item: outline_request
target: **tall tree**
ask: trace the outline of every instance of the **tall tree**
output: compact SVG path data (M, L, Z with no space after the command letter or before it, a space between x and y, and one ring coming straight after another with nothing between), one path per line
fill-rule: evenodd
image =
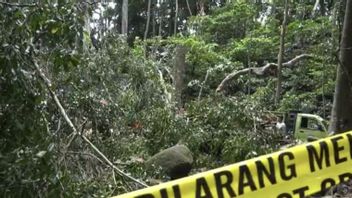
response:
M122 10L122 14L121 33L127 35L128 31L128 0L123 0Z
M193 15L191 10L190 5L188 0L186 0L187 9L188 9L190 17L191 16Z
M185 64L186 58L187 48L181 45L178 45L175 50L174 67L174 83L175 91L174 100L176 103L177 107L181 108L182 106L182 93L184 86L184 78L186 67L186 62Z
M199 0L198 2L197 0L198 13L200 16L204 16L205 14L205 0Z
M276 89L275 100L275 105L277 105L279 103L281 91L281 87L282 75L281 71L282 69L282 65L284 53L284 49L285 45L284 46L286 30L288 11L288 0L285 0L285 5L284 16L281 28L280 39L280 47L278 55L278 60L277 79Z
M147 20L145 30L144 36L144 40L146 40L148 35L149 29L150 20L151 10L151 0L148 0L147 16Z
M84 16L84 31L90 36L86 39L82 31L83 43L83 48L84 50L88 50L89 46L89 43L94 41L91 38L94 38L92 34L92 37L89 35L91 34L91 30L90 23L91 23L90 18L91 18L88 7L88 4L83 4L82 9L84 13L83 18Z
M178 26L177 24L178 20L178 9L179 7L178 0L176 0L175 3L175 10L174 25L174 35L176 35Z
M345 12L344 23L342 32L342 36L340 46L340 58L339 65L337 71L337 76L335 89L333 106L332 110L329 130L330 132L339 133L347 131L352 129L352 0L347 0Z

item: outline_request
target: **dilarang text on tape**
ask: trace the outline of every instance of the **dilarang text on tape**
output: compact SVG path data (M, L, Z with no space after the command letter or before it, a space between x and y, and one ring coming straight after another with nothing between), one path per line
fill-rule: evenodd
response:
M342 134L333 136L310 143L300 145L270 154L258 157L231 165L201 173L191 176L117 196L114 198L221 198L230 197L253 198L271 197L276 198L302 198L317 192L324 191L337 184L352 179L352 132L348 132Z

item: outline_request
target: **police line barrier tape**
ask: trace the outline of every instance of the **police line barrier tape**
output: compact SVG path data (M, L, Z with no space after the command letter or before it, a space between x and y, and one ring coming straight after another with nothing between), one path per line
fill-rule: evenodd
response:
M352 131L342 134L333 136L313 142L300 145L270 154L265 155L241 162L176 180L117 196L114 198L221 198L229 197L252 198L302 198L317 192L324 191L330 187L339 183L352 179Z

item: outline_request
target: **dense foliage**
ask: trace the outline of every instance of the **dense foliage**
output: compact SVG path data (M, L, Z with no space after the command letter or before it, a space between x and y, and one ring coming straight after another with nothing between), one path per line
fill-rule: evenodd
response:
M152 1L152 17L147 39L142 41L147 19L147 1L129 1L129 35L120 35L121 1L106 4L58 0L24 4L0 3L0 197L73 197L107 197L140 188L138 184L121 176L114 170L79 137L74 138L72 129L62 116L49 89L56 94L75 127L95 145L120 169L138 179L147 183L154 179L168 179L162 175L158 178L153 178L156 174L145 171L144 161L161 150L179 143L187 145L193 153L195 160L193 172L211 168L246 159L278 149L279 136L271 131L260 128L260 118L268 111L280 111L297 110L318 114L325 118L330 112L333 97L335 69L341 22L341 6L338 1L321 1L320 12L311 14L315 1L291 1L286 39L285 62L302 53L313 54L316 58L301 61L293 67L283 69L282 99L277 107L273 104L275 92L275 78L268 76L258 78L252 75L243 75L229 83L223 93L216 93L215 90L226 74L249 67L258 67L270 62L276 62L280 37L279 29L282 21L283 1L198 1L189 1L189 10L186 3L180 3L176 23L177 31L174 35L175 4L163 1ZM175 50L178 45L186 46L185 69L183 76L182 105L176 105L174 80ZM37 65L51 83L41 78ZM204 5L204 15L198 10Z

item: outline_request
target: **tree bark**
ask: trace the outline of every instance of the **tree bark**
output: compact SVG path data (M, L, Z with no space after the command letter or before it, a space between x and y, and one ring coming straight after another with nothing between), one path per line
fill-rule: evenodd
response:
M174 23L173 25L174 21L173 17L172 17L169 17L168 20L169 25L168 26L168 33L166 33L166 37L167 36L173 35L174 29L173 31ZM171 16L171 13L174 13L174 6L172 2L175 0L169 0L170 4L170 7L169 8L171 12L170 11L170 16ZM168 15L167 13L166 16Z
M204 16L205 14L205 0L199 0L198 2L197 0L198 6L198 13L200 16Z
M122 13L121 34L127 35L128 33L128 0L123 0L122 9Z
M314 6L313 5L312 15L311 13L312 17L316 16L316 15L319 9L320 13L321 16L325 16L326 12L326 8L324 0L316 0Z
M85 30L88 35L88 39L87 37L86 39L83 33L83 49L86 51L88 51L89 47L89 45L88 41L92 42L90 34L91 34L90 21L91 23L90 18L91 18L88 10L88 5L84 5L84 32Z
M189 2L190 1L186 0L187 7L189 12L189 15L192 16L193 15L190 7Z
M326 12L325 0L324 2L324 0L320 0L320 10L321 16L325 16Z
M155 37L156 33L156 17L155 6L153 6L152 13L153 13L152 16L152 37Z
M224 91L223 90L224 88L227 83L231 80L235 79L240 76L246 74L254 74L257 76L271 76L276 73L278 68L278 64L274 63L269 63L261 67L254 67L246 68L241 70L235 71L226 76L218 86L216 90L216 92ZM295 64L300 60L304 58L313 58L313 55L307 54L302 54L298 56L297 56L289 61L282 64L283 67L291 67Z
M186 55L187 51L186 47L180 45L178 46L177 46L175 50L176 50L174 62L174 85L175 89L174 100L176 103L177 107L182 107L182 93L184 85L184 78L186 66L185 60L186 62Z
M312 10L312 15L311 13L312 17L314 17L317 11L320 4L320 0L316 0Z
M145 30L144 36L144 40L146 40L148 35L149 29L150 20L151 4L151 0L148 0L147 16L147 20Z
M163 18L161 16L159 20L161 21L159 23L158 36L162 37L162 27L163 23L161 22L163 22Z
M288 11L288 0L285 0L285 5L284 18L282 24L280 38L280 47L278 55L278 59L277 76L276 91L274 104L277 105L278 105L280 99L281 89L282 73L281 75L283 57L284 55L285 46L284 44L285 40L286 28L287 19Z
M178 18L178 9L179 5L178 4L178 0L175 0L175 10L174 25L174 35L178 34L177 33L177 29L178 25L177 26Z
M331 116L329 131L335 133L341 133L352 129L352 0L347 0L345 16L340 47L340 58L339 65L337 71L337 76L335 89L333 106Z
M200 101L204 87L207 82L208 77L210 72L210 70L208 69L205 76L204 80L201 84L200 90L198 96L198 101Z

